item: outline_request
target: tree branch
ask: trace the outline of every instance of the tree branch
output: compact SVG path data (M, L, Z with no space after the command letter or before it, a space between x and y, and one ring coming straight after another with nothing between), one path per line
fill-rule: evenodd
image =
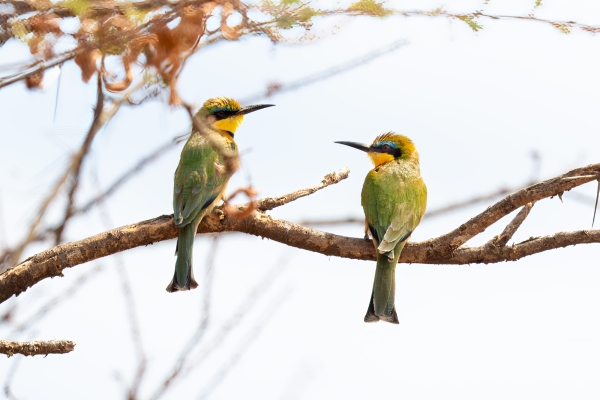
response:
M63 354L73 351L76 344L72 341L66 340L38 341L26 342L21 342L0 340L0 353L5 354L10 357L15 354L22 354L26 356L57 354Z
M497 247L504 247L512 237L517 230L528 216L533 206L533 203L529 203L521 209L517 215L506 227L501 234L495 237L491 240L488 243Z
M590 230L562 233L536 238L508 247L503 246L492 253L487 247L468 247L462 245L503 217L526 204L557 195L593 180L600 174L600 164L593 164L531 186L506 197L449 233L420 243L408 243L402 253L400 261L408 263L453 264L492 263L517 259L536 253L570 245L600 242L600 230ZM21 293L31 286L48 277L61 276L64 269L125 250L177 237L178 229L173 224L172 215L164 215L153 219L118 228L75 242L57 246L32 256L14 268L0 275L0 302ZM375 252L370 241L336 235L311 229L276 218L256 209L245 218L232 218L218 208L203 220L198 229L198 233L209 233L235 231L268 238L290 246L320 253L324 255L365 260L375 260ZM259 204L281 203L283 197L294 197L295 192L273 199L263 199ZM237 206L238 211L243 211L249 204Z

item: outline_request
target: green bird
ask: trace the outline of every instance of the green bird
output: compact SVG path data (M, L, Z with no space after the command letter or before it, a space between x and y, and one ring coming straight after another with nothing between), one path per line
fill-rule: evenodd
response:
M368 309L364 319L365 322L376 322L381 320L397 324L399 323L395 307L395 270L400 255L408 239L421 220L425 212L427 199L427 189L420 172L419 155L413 143L408 137L390 132L377 137L370 146L352 142L336 142L367 152L375 167L366 175L361 194L361 201L365 216L365 231L369 231L377 253L377 262L373 287Z
M198 287L193 275L192 266L193 242L198 226L203 218L208 215L223 197L228 181L234 171L228 171L223 153L219 148L231 153L227 156L238 156L238 149L234 137L236 130L243 121L244 115L273 105L268 104L243 107L234 99L223 97L208 99L195 115L203 129L202 133L194 129L182 150L180 160L175 173L173 198L174 222L180 229L175 253L177 257L173 279L166 289L169 292L189 290Z

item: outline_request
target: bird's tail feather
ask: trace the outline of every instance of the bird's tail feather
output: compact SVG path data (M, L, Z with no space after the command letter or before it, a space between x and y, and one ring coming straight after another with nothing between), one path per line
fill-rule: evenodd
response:
M371 298L369 303L369 307L364 319L365 322L376 322L380 320L396 324L399 323L395 307L395 272L397 261L405 243L400 243L394 250L394 257L390 260L387 253L378 255L376 270Z
M171 282L166 289L169 292L183 291L193 289L199 286L194 277L192 267L193 244L196 231L196 224L190 223L180 229L176 250L177 259L176 262L174 276Z

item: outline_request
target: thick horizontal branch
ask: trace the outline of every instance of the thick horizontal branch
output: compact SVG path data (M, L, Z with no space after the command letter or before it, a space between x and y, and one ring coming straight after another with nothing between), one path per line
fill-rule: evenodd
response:
M600 242L600 230L578 231L536 238L511 246L502 246L491 251L485 246L472 248L465 246L458 248L475 235L518 208L546 197L551 197L595 179L600 170L600 163L573 170L566 174L529 187L508 196L448 234L419 243L408 243L402 253L400 261L408 263L451 264L492 263L517 259L539 252L577 244ZM175 238L178 234L178 228L173 225L172 215L165 215L150 220L118 228L75 242L57 246L37 254L22 263L0 275L0 302L19 294L38 282L49 277L61 276L64 269L125 250ZM257 209L243 219L231 218L218 207L199 226L198 233L240 232L267 238L294 247L320 253L324 255L365 260L375 260L375 253L371 242L363 239L344 237L308 228L273 217ZM237 206L239 211L246 209L248 205ZM582 179L571 179L579 175Z
M66 340L38 341L26 342L21 342L0 340L0 353L5 354L10 357L16 354L21 354L27 356L70 353L69 352L73 351L76 344L72 341Z

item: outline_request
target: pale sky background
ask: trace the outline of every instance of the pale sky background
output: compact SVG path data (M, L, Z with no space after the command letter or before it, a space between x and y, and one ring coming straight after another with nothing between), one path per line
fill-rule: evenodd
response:
M370 165L364 153L332 143L337 140L369 142L377 135L390 130L412 137L419 150L431 209L507 186L519 186L531 179L533 150L541 156L540 178L549 178L570 169L600 161L600 54L600 36L575 30L568 36L550 26L534 22L481 20L485 29L475 34L464 23L443 18L336 18L316 23L312 32L321 39L298 45L273 44L260 36L210 47L190 59L178 84L182 98L199 106L208 97L224 95L242 99L262 90L271 81L287 82L327 69L404 37L410 44L363 66L308 87L267 100L277 106L248 116L236 136L243 155L244 168L230 181L230 189L253 183L262 196L277 195L318 183L325 174L349 166L348 180L271 212L290 221L361 216L360 189ZM600 398L600 274L597 245L582 245L543 253L510 263L464 266L398 265L396 302L400 325L363 323L370 295L375 263L323 256L242 234L228 234L219 243L211 292L211 326L200 345L200 352L224 339L190 377L167 393L164 398L259 399L596 399ZM141 395L151 395L202 317L203 279L211 238L198 236L195 246L195 270L201 289L172 295L164 290L173 274L175 240L158 243L65 270L65 277L47 280L0 306L0 313L16 301L19 305L16 320L22 321L96 265L104 268L69 301L56 308L28 335L15 334L5 325L0 326L0 337L7 339L71 339L78 344L71 354L22 359L11 387L19 399L101 399L125 397L120 379L131 381L136 361L117 271L119 256L130 279L149 363ZM28 92L21 82L0 90L0 243L15 244L20 240L37 206L89 129L96 84L81 84L79 69L71 62L64 66L57 117L53 120L56 85L43 92ZM135 108L124 108L97 137L83 171L84 183L77 198L81 204L108 185L141 157L190 126L186 114L156 99ZM65 237L71 242L111 228L171 213L172 179L182 144L143 171L107 202L108 227L97 210L70 223ZM593 200L582 201L573 193L593 199L596 187L589 183L562 197L538 202L513 240L591 227ZM466 1L401 1L385 3L397 9L431 9L444 5L448 11L524 15L532 12L534 0ZM600 25L600 2L545 0L536 17ZM423 222L412 237L418 241L444 234L488 206L491 202ZM275 267L283 270L229 335L223 337L221 326L243 308L251 290ZM28 49L20 43L9 42L0 51L1 63L28 58ZM322 227L328 231L361 238L361 225ZM506 218L471 242L479 245L503 229ZM5 377L15 359L0 358L0 377ZM62 217L62 206L52 209L51 221ZM28 254L47 248L33 245Z

